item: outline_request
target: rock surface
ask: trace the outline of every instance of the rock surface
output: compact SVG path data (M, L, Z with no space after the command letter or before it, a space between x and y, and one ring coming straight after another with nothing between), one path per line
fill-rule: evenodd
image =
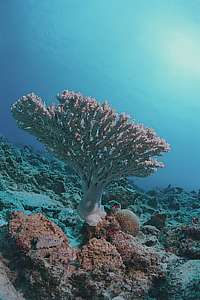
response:
M168 298L174 300L196 300L200 299L200 260L190 260L186 262L171 270L168 281L169 282L168 287Z
M188 226L185 225L174 228L165 232L165 234L163 238L164 239L166 248L170 251L182 257L189 259L199 259L200 261L200 224L195 224Z
M17 292L12 283L9 279L7 273L9 272L8 269L2 261L0 257L0 300L25 300L25 298L18 292Z

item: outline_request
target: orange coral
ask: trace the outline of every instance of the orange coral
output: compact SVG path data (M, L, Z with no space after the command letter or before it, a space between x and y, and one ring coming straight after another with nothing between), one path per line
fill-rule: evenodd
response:
M95 227L93 226L87 226L85 231L84 233L86 237L86 240L89 240L95 237L99 239L99 238L103 238L107 240L109 240L109 236L113 234L116 231L120 230L120 226L116 219L115 219L114 215L108 215L98 223Z
M15 212L12 214L12 218L9 225L9 232L12 238L14 238L18 247L22 251L31 258L41 263L47 263L51 265L61 264L69 267L70 262L75 260L77 251L69 246L67 238L61 229L55 224L39 213L27 216L22 212Z
M60 246L64 242L67 246L68 244L67 238L60 228L55 224L50 221L41 214L39 213L27 216L22 212L13 212L12 217L9 227L9 231L11 235L15 239L21 250L23 250L26 252L32 249L48 248L54 246Z
M78 256L80 263L82 268L88 271L91 271L95 269L108 268L113 270L114 269L119 269L123 267L123 263L120 255L116 249L116 247L108 242L104 239L98 239L94 238L90 240L86 246L84 246Z

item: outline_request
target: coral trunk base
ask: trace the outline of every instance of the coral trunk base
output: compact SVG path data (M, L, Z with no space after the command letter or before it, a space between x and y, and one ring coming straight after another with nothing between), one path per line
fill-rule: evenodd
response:
M106 216L106 214L102 205L101 204L101 200L103 189L102 185L93 184L89 186L89 187L85 193L83 198L80 203L79 207L79 211L81 216L88 224L92 226L96 226L99 221L104 217Z

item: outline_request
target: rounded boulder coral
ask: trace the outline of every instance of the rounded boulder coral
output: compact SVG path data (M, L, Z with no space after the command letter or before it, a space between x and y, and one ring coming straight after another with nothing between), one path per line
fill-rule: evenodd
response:
M116 220L117 220L123 232L128 233L134 236L136 236L138 233L140 229L140 225L138 217L132 211L128 209L118 209L114 211L114 214Z

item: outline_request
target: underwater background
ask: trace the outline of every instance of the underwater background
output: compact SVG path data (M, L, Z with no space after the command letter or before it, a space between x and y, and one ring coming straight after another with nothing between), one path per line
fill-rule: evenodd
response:
M150 0L0 0L0 7L0 300L200 300L200 137L200 96L200 33L200 0ZM160 164L150 159L154 153L169 152L160 157L166 166L155 174L144 178L124 177L131 171L138 175L149 175ZM148 128L129 124L125 115L116 116L106 103L102 105L84 96L93 96L102 103L105 99L118 112L124 112ZM48 104L61 102L60 106L45 107L34 94L22 97L31 92L37 94ZM51 153L31 135L20 128L32 132L60 158ZM158 139L148 127L155 129ZM65 89L82 93L65 92L61 92Z
M10 105L23 95L33 91L44 99L47 103L56 102L55 95L64 89L79 91L85 95L93 96L99 100L108 99L109 103L119 112L126 112L139 122L155 129L158 134L166 139L172 145L172 150L163 157L167 167L154 175L144 179L136 180L136 183L145 188L156 187L163 187L169 184L178 185L187 189L199 189L200 165L200 158L199 154L200 144L199 134L200 130L200 121L199 117L200 105L199 95L200 59L199 53L200 45L199 25L200 21L199 13L200 5L199 1L170 0L164 1L103 0L99 1L89 0L82 1L56 0L45 0L41 1L29 0L24 1L20 0L1 0L0 5L0 91L0 133L13 143L30 144L37 148L41 147L33 137L18 129L10 113Z

